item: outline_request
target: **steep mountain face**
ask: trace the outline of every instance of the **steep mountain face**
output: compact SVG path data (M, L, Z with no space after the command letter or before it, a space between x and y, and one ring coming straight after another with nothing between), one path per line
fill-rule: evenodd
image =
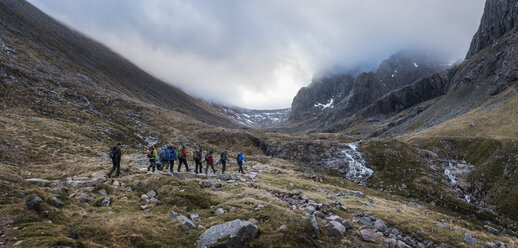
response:
M506 20L515 20L507 15L513 12L518 1L501 1L489 0L486 5L486 12L491 14L484 14L479 31L475 37L469 52L480 51L474 54L468 54L468 59L461 64L443 72L437 73L387 94L361 111L358 115L359 119L371 118L375 117L380 120L386 119L378 124L382 127L378 134L385 133L392 135L396 135L411 131L422 130L460 116L485 104L491 104L513 96L513 92L505 92L509 87L518 80L518 67L516 63L518 59L518 41L517 28L518 24L510 21L506 23L505 33L499 32L500 36L487 36L487 27L497 27ZM345 127L349 121L344 120L338 129ZM481 44L491 44L482 50ZM495 21L494 17L499 15L500 19ZM511 22L517 26L509 26ZM493 44L489 42L497 39Z
M7 0L0 2L0 43L3 49L9 56L9 60L2 60L1 69L4 73L17 71L20 73L21 68L26 69L28 73L35 75L42 72L46 74L40 82L60 86L70 84L80 88L84 86L92 88L98 91L107 91L122 95L148 103L154 104L183 113L187 113L200 120L223 125L230 125L230 121L224 117L210 112L207 104L188 95L180 90L153 77L123 58L102 45L85 37L55 21L25 1ZM5 92L13 97L17 95Z
M518 3L513 0L500 0L496 1L492 0L493 1L487 1L479 29L474 36L468 53L465 59L469 59L477 53L490 45L507 34L508 35L515 33L518 26Z
M344 75L337 75L313 79L312 83L310 85L299 90L292 103L291 112L289 116L289 121L302 121L310 117L318 116L333 109L335 104L340 102L347 98L352 88L354 81L354 77L348 73Z
M360 110L373 103L378 99L391 91L407 85L417 80L449 67L450 65L446 63L429 56L415 52L403 51L395 54L383 61L375 72L365 72L360 74L355 78L350 74L323 78L314 80L310 86L301 89L293 101L290 116L288 123L297 126L298 131L310 128L321 128L325 126L332 125L336 122L353 115Z

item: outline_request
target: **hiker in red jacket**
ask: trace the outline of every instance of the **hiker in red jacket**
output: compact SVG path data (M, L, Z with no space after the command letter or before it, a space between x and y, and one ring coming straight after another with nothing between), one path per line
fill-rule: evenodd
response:
M206 162L206 167L205 171L207 175L208 173L209 164L211 167L214 174L215 172L214 165L213 154L212 156L212 151L210 151L206 156L205 158Z

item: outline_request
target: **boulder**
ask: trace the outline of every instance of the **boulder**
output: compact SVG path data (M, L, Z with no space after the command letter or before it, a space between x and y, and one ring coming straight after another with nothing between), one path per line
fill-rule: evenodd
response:
M245 242L255 238L257 234L258 230L257 226L256 226L250 222L241 220L234 220L220 225L212 226L201 235L198 240L196 247L199 248L221 247L225 247L234 248L243 247Z
M277 230L279 232L284 232L288 231L288 227L285 225L280 226Z
M332 234L336 236L342 236L345 234L345 230L346 230L344 226L340 223L336 221L331 221L325 226L328 231Z
M360 232L362 240L369 242L375 243L376 241L376 231L374 229L368 228L366 229L362 229Z
M484 225L484 228L490 232L495 235L499 235L500 232L495 228L492 228L494 227L488 225Z
M331 215L331 216L325 218L326 220L331 221L335 221L341 223L345 222L344 221L343 218L342 218L339 216L335 215Z
M347 194L358 197L363 198L365 196L363 192L359 191L348 191Z
M27 202L27 208L30 210L36 210L38 209L40 205L43 200L38 196L35 197L31 200Z
M191 220L195 222L200 222L201 220L198 214L192 213L189 215Z
M110 197L106 197L101 201L100 206L109 207L111 203L111 199Z
M149 196L146 194L142 194L141 197L141 199L145 200L149 199Z
M157 194L154 190L150 190L147 194L148 197L150 198L154 198Z
M219 216L224 214L225 212L222 208L218 208L215 212L215 214Z
M397 244L397 240L392 238L387 238L388 239L385 239L383 243L383 247L390 248L396 248Z
M62 202L59 198L58 198L54 196L54 198L53 196L50 200L50 204L56 207L60 207L64 206L63 200Z
M374 228L379 231L381 232L385 232L387 229L387 227L383 220L379 219L377 219L374 224Z
M180 215L175 218L178 220L179 220L183 227L187 229L196 229L197 227L194 223L193 221L192 221L188 218L182 215Z
M477 243L477 241L474 237L474 235L468 232L467 231L464 235L464 242L470 245L473 245Z
M350 220L346 220L342 222L342 223L346 229L346 230L354 228L353 227L353 226Z

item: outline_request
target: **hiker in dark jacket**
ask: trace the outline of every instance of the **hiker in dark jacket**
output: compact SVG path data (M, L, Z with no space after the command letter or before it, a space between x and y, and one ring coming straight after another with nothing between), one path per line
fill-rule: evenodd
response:
M108 174L108 177L111 178L111 174L115 171L116 171L116 175L114 176L119 177L120 175L120 165L122 152L121 151L121 143L118 143L117 146L112 147L110 150L110 157L112 160L112 162L113 166Z
M244 173L244 172L242 168L243 162L246 162L246 160L243 154L242 153L238 153L237 160L236 158L239 167L238 172L245 174Z
M206 167L205 171L207 175L208 173L209 164L211 166L213 173L216 173L214 167L214 162L212 152L211 150L206 156L205 158L206 162Z
M182 146L182 148L179 153L178 155L179 161L178 171L179 173L182 165L183 164L185 164L186 170L186 172L189 172L187 161L187 154L185 146Z
M193 154L193 159L195 163L195 174L202 173L202 149L200 148L199 150L194 153Z
M153 170L151 171L155 172L156 162L158 158L158 153L154 146L151 146L147 151L147 155L149 159L150 163L150 167L149 165L148 170L149 172L152 167Z
M228 153L225 151L221 153L220 161L222 165L222 174L224 174L226 167L226 163L229 159L228 157Z

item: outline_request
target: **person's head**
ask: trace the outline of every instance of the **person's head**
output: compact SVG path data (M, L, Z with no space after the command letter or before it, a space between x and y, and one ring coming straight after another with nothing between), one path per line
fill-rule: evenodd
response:
M211 154L214 152L212 151L208 152Z
M121 142L118 142L117 145L118 146L120 147L121 146Z
M242 155L239 151L238 155Z

